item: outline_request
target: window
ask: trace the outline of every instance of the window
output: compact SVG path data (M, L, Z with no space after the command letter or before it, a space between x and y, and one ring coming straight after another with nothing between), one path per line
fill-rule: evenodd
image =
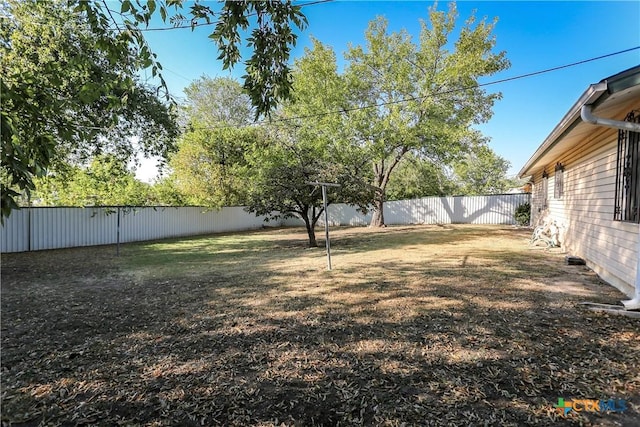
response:
M555 175L554 194L554 198L557 199L562 198L564 193L564 167L561 163L557 163L555 167Z
M620 221L640 223L640 133L623 130L619 130L618 139L616 170L615 199L614 220ZM640 114L636 111L632 111L626 116L625 121L640 123Z
M546 209L548 205L548 180L549 174L545 171L543 171L542 178L542 188L541 188L543 204L542 202L542 209Z

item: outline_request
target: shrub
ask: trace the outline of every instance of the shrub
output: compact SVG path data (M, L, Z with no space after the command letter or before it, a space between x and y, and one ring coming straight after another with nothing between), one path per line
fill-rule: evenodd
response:
M520 226L528 226L530 223L531 207L529 201L518 206L515 211L514 216L516 223Z

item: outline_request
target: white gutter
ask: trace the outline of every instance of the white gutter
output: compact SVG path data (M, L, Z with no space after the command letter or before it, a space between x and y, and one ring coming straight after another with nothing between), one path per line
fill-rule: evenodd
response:
M607 90L607 82L598 83L590 85L580 98L574 104L541 145L526 163L518 174L519 178L530 174L530 170L541 157L557 143L563 133L573 125L579 119L582 106L588 104L592 104L598 100Z
M640 85L640 65L617 74L590 86L577 101L527 162L517 176L522 177L530 175L531 170L542 157L553 148L566 132L570 132L579 117L585 122L596 125L634 132L640 132L640 123L627 122L594 116L592 112L595 104L605 101L609 95ZM635 291L631 300L622 301L625 310L640 310L640 227L638 236L635 287Z
M613 128L621 130L625 130L633 132L640 132L640 123L621 121L603 118L592 115L592 105L583 105L581 109L581 117L583 121L596 125L604 126Z

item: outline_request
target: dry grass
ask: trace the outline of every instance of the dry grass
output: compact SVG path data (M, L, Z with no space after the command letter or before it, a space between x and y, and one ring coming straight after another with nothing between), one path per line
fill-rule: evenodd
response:
M2 425L391 425L553 425L557 424L632 425L640 424L640 322L636 319L584 311L576 304L581 301L614 302L624 297L583 267L565 266L561 254L527 246L528 233L513 228L470 226L391 227L383 230L352 228L331 230L334 270L328 273L323 249L306 250L303 231L287 229L128 245L117 259L111 246L2 256ZM558 398L625 398L628 408L624 414L584 413L560 420L553 407Z

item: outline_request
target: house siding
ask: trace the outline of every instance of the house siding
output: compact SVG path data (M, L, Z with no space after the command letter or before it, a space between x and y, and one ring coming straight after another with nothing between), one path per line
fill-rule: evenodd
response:
M533 183L531 205L531 223L535 226L539 225L544 218L546 211L544 187L542 175L544 171L541 171L534 175L532 181ZM548 187L546 190L548 198Z
M549 175L547 192L548 208L543 210L543 193L534 190L532 201L532 213L536 221L554 220L560 228L561 243L564 250L585 259L588 265L604 280L615 286L629 296L633 294L638 262L638 242L640 238L640 229L638 224L613 221L616 168L617 130L597 128L597 132L592 133L587 139L544 168ZM553 199L555 161L564 164L564 194L562 198ZM534 175L534 188L542 189L542 170Z

